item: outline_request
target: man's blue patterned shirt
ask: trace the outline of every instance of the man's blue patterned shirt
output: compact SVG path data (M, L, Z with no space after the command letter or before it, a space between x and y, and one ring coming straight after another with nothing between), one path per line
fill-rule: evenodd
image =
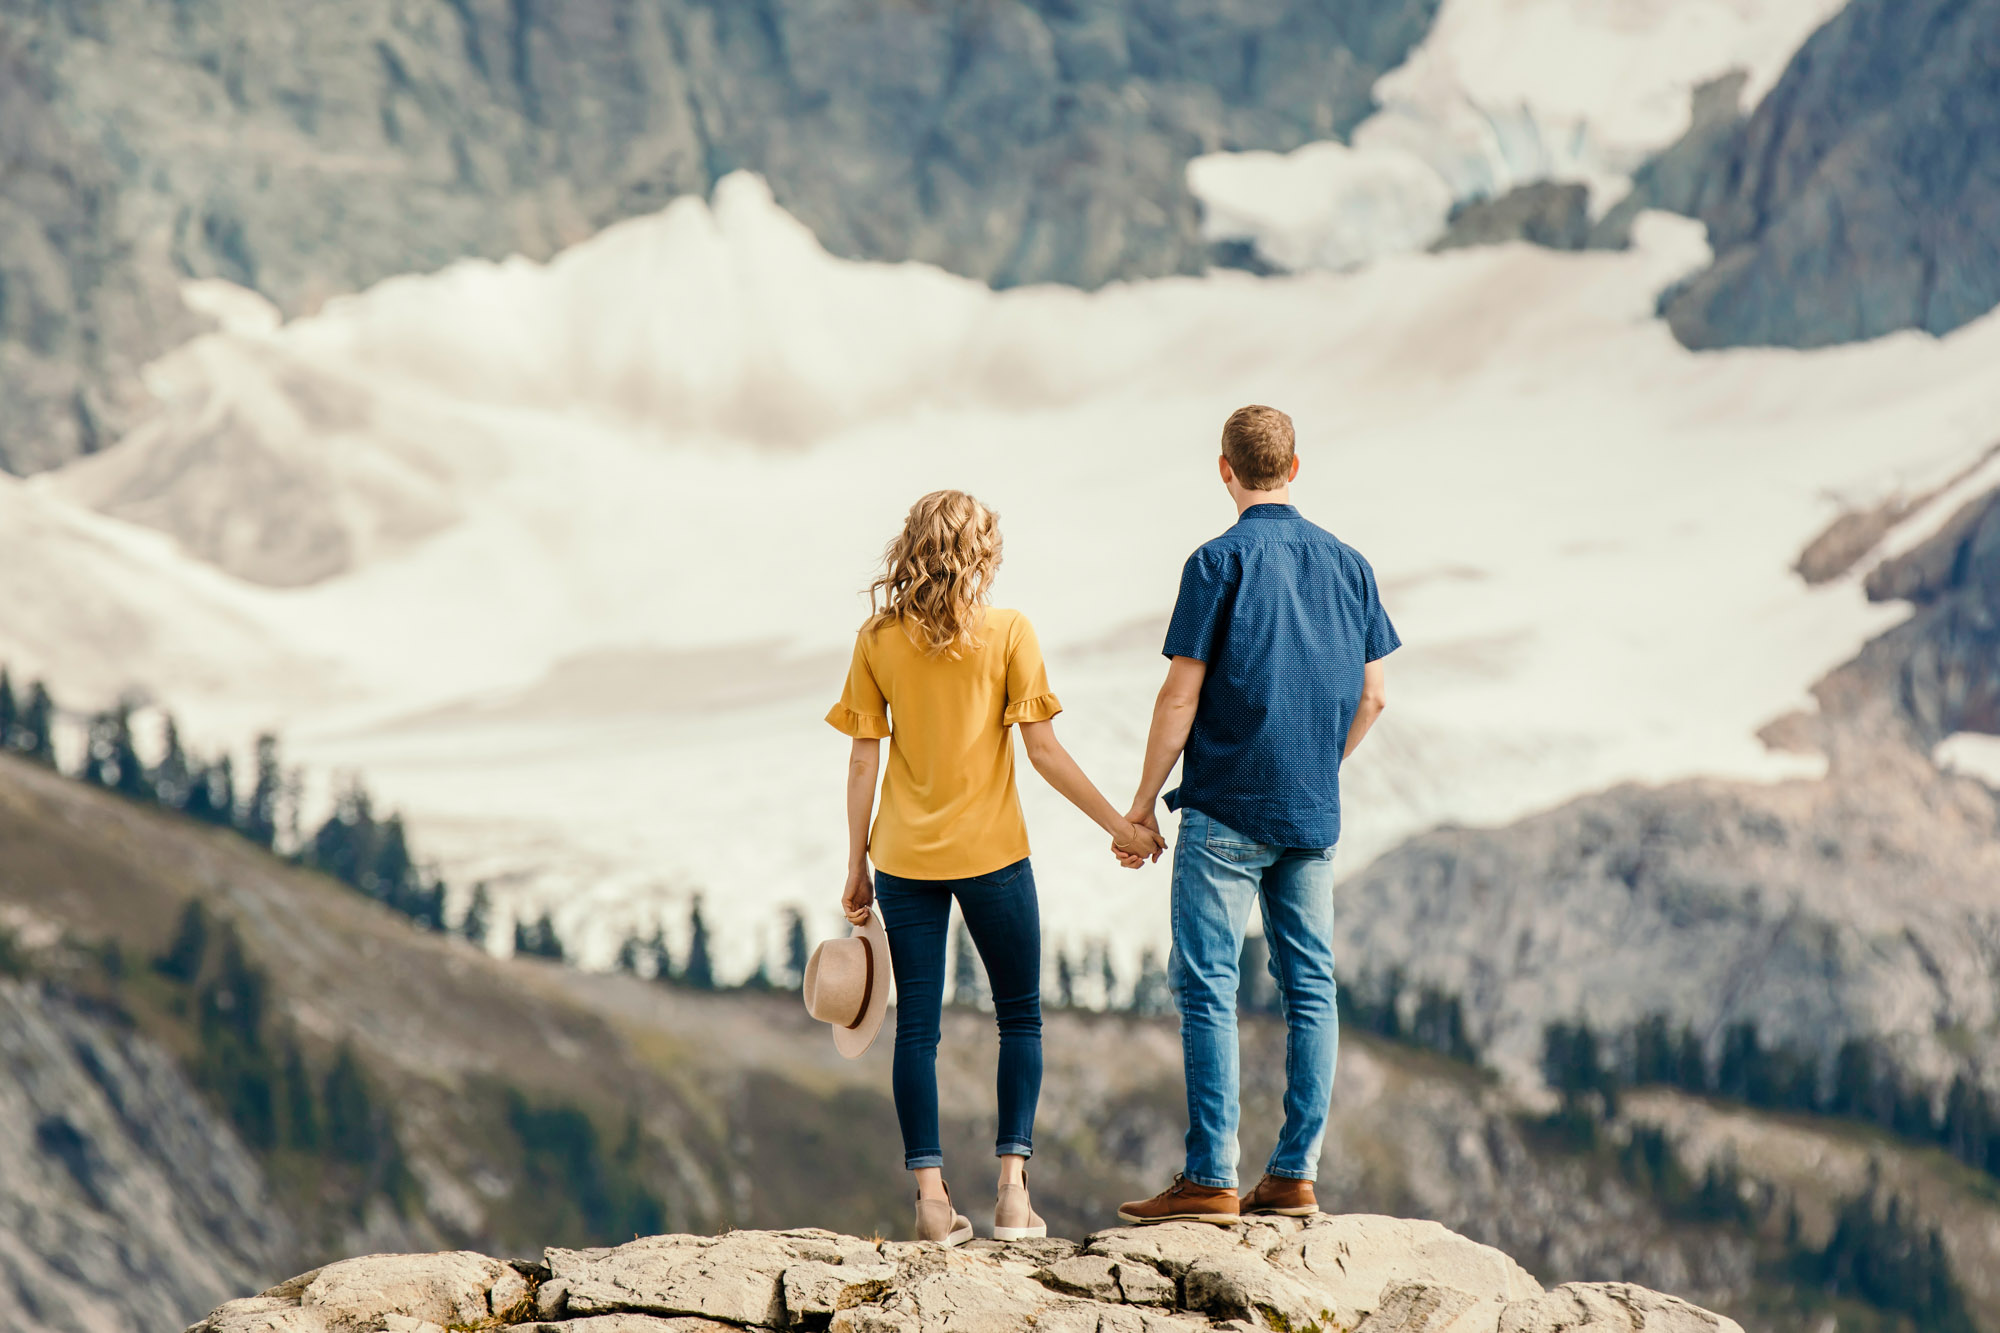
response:
M1233 528L1197 549L1187 561L1163 654L1195 658L1208 664L1199 704L1183 757L1182 785L1165 796L1170 809L1193 808L1257 841L1274 846L1317 849L1334 846L1340 831L1339 768L1349 728L1361 698L1364 665L1393 651L1401 641L1381 603L1373 570L1360 554L1283 503L1246 508Z

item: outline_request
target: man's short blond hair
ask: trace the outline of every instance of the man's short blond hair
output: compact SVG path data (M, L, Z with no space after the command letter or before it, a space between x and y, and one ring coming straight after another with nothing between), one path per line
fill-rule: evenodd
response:
M1265 405L1250 405L1238 409L1227 419L1222 432L1222 452L1241 487L1253 491L1273 490L1289 481L1295 454L1295 435L1291 417L1279 410Z

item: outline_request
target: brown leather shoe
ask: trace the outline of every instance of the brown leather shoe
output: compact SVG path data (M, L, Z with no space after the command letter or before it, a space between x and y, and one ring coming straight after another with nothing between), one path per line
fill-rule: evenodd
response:
M1240 1211L1247 1215L1311 1216L1319 1212L1313 1182L1265 1174L1240 1204Z
M1234 1226L1241 1220L1236 1189L1230 1188L1216 1189L1193 1183L1177 1172L1171 1187L1150 1199L1124 1203L1117 1214L1123 1222L1142 1225L1174 1221L1195 1221Z

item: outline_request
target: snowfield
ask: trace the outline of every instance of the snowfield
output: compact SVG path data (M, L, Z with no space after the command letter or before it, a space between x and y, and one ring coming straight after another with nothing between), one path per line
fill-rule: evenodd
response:
M1789 569L1801 548L1842 509L1933 486L1981 455L2000 420L2000 320L1823 352L1686 353L1650 315L1658 291L1705 257L1697 226L1647 215L1629 253L1554 254L1522 246L1387 258L1359 271L1258 280L1234 272L1080 292L1045 288L996 292L934 270L831 259L753 176L731 177L716 193L610 229L547 265L474 263L393 281L281 328L247 293L197 291L229 324L153 367L164 408L112 451L29 483L0 478L0 659L51 679L74 705L144 685L211 742L275 725L316 776L360 770L461 889L481 879L522 912L551 907L566 938L605 963L626 930L683 922L689 895L703 895L728 970L745 971L786 903L830 929L844 848L840 795L846 740L825 726L877 554L915 495L951 484L1000 510L1009 548L998 595L1037 623L1067 710L1058 730L1116 802L1130 795L1181 561L1234 517L1213 470L1218 425L1244 401L1275 402L1298 421L1304 465L1297 502L1372 559L1407 646L1389 662L1391 711L1347 773L1347 868L1437 821L1500 822L1616 781L1798 773L1809 760L1765 752L1753 733L1902 611L1868 604L1851 578L1809 590ZM1022 766L1050 932L1065 942L1108 937L1126 959L1166 940L1166 867L1119 871L1091 827ZM1891 538L1903 543L1947 515L1935 502Z

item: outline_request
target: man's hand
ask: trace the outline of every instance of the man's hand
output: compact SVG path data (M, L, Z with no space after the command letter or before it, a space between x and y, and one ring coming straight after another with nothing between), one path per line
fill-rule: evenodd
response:
M1156 828L1128 819L1114 836L1111 849L1126 868L1137 868L1149 861L1156 860L1167 844Z
M843 913L853 925L865 925L870 918L870 911L875 896L870 873L866 861L861 861L853 865L850 869L841 899Z

